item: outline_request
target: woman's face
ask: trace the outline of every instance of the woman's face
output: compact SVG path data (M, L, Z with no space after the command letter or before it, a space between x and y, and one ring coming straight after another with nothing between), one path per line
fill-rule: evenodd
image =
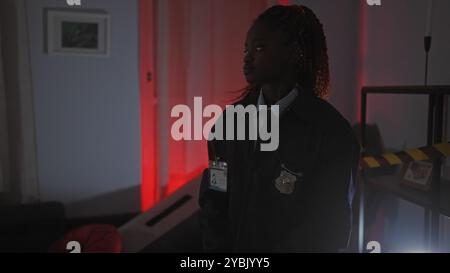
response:
M244 59L244 66L243 70L246 79L249 84L259 85L272 83L280 80L282 76L292 67L290 59L291 53L291 47L287 45L285 36L282 31L274 29L261 22L256 22L248 32L245 44Z

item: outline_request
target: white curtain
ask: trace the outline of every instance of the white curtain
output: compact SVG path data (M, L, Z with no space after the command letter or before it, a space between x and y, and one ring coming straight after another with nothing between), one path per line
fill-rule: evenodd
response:
M0 41L2 54L0 54L0 150L0 167L1 171L0 182L0 192L3 191L8 203L31 203L39 200L35 131L34 108L29 51L29 43L27 25L26 0L0 0L0 15L2 30Z
M244 88L246 84L242 73L242 65L244 42L246 34L256 16L276 1L259 0L233 1L212 0L208 1L200 0L159 0L158 5L158 54L158 76L157 87L159 107L159 143L160 151L159 170L161 186L167 186L169 193L198 175L207 165L207 150L205 141L174 141L170 136L170 126L174 120L169 120L171 108L178 104L188 104L193 110L193 100L195 96L201 96L204 104L217 104L223 107L228 101L237 95L230 92Z

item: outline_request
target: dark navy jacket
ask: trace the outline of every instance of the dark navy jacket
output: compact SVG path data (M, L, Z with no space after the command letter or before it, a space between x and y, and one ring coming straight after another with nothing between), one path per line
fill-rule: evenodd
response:
M209 160L219 157L228 164L227 184L228 188L226 193L209 189L209 172L205 169L201 185L199 203L201 208L200 221L205 251L224 252L336 252L347 247L351 229L351 203L354 181L358 164L360 147L347 120L329 103L302 90L280 119L280 138L278 150L271 152L254 150L253 141L239 141L213 140L208 142ZM281 194L275 186L275 181L280 175L282 165L298 175L293 194ZM253 94L246 97L238 103L243 105L256 104L257 96Z

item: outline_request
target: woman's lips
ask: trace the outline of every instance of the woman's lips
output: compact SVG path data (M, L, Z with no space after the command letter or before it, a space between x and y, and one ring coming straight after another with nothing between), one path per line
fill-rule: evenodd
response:
M245 75L248 75L252 73L253 72L253 68L244 67L244 69L243 70Z

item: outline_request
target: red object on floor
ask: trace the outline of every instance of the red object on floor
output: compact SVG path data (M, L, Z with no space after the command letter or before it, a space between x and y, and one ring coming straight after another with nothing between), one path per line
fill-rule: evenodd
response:
M50 247L49 252L60 253L120 253L122 249L122 243L121 238L117 230L114 226L101 224L94 224L81 227L71 231L64 236L63 238L56 242Z

